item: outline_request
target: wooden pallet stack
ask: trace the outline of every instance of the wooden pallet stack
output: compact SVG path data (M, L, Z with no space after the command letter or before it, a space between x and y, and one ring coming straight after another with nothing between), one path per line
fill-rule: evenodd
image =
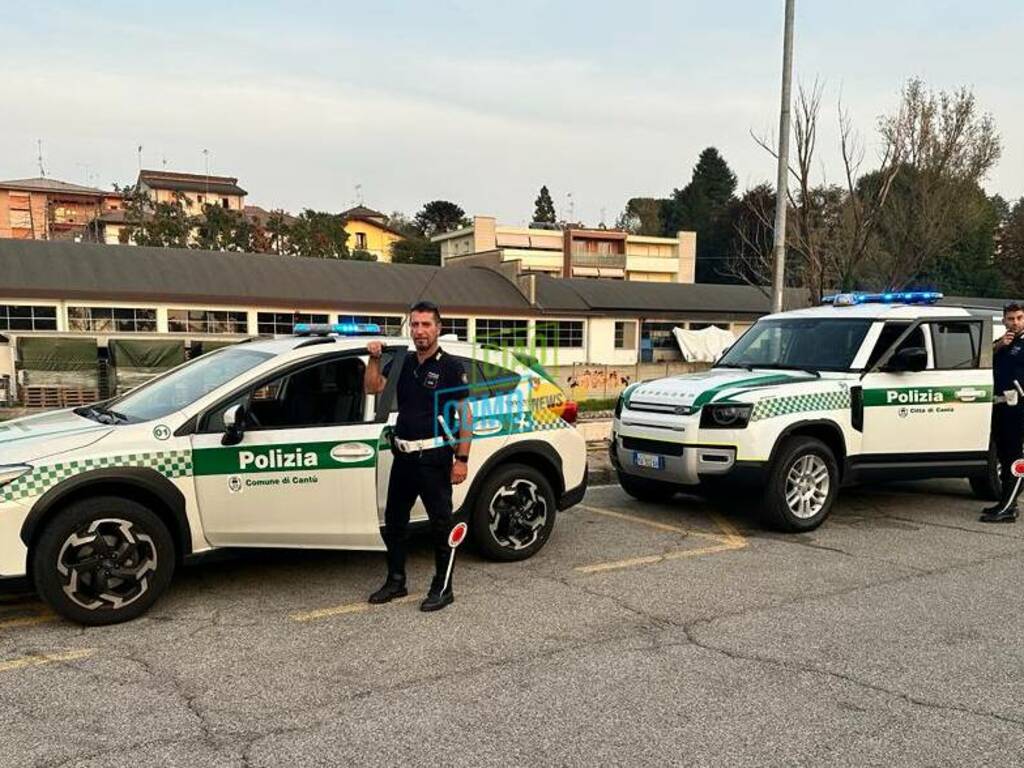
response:
M22 387L22 399L26 408L42 408L51 409L65 407L77 407L89 404L99 400L99 391L93 388L31 385Z

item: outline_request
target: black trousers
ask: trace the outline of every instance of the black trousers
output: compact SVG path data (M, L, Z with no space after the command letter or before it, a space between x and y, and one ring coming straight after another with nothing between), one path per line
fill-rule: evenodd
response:
M1012 475L1011 466L1014 461L1021 459L1024 452L1024 403L1019 403L1016 407L1003 404L995 404L993 411L993 432L997 453L1001 466L1002 499L1004 503L1013 501L1011 497L1019 480Z
M389 481L383 538L387 547L388 574L404 576L407 551L407 534L411 510L418 496L422 499L429 518L435 558L435 580L439 587L447 572L451 551L447 541L452 528L452 486L451 481L452 451L446 448L408 454L396 451Z

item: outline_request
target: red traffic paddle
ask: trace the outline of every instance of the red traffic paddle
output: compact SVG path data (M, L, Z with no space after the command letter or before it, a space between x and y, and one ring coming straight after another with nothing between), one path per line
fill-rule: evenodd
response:
M448 539L448 544L451 549L449 560L444 583L441 593L446 592L449 584L454 561L455 551L464 540L468 531L468 526L466 522L458 522L451 530Z

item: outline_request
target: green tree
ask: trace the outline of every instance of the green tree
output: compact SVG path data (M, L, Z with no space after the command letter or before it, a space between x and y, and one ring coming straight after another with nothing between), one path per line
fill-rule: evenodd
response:
M661 218L662 208L668 202L657 198L645 197L638 197L629 199L623 212L616 221L616 228L624 230L636 235L661 236L664 229Z
M1019 299L1024 299L1024 197L1021 197L1008 211L1003 218L999 232L999 245L995 260L996 266L1002 276L1005 295Z
M440 234L458 229L468 224L464 210L453 202L441 200L436 200L427 203L415 216L414 223L419 232L427 238Z
M684 188L674 190L671 198L661 205L662 235L674 238L679 230L688 230L697 232L697 255L696 274L698 282L713 282L728 255L729 244L732 237L731 224L724 216L733 200L737 184L737 178L715 147L708 147L701 154L690 181Z
M956 224L954 237L949 249L938 256L922 282L939 287L944 292L951 295L982 297L998 297L1004 292L1004 281L996 261L996 240L1001 221L999 201L988 197L980 187L975 187L969 194L965 195L955 214L959 220Z
M940 259L951 251L960 235L959 229L971 214L970 207L976 205L978 188L1001 155L1001 143L991 116L980 112L973 94L968 88L950 92L927 90L921 80L911 79L905 86L898 110L880 120L881 137L886 153L899 159L891 193L880 216L877 243L872 255L873 281L885 288L897 289L919 279L922 274L935 270Z
M340 215L305 209L297 218L289 229L288 237L287 252L292 255L316 258L346 259L350 256L346 243L348 235L344 228L344 220Z
M546 223L556 223L556 214L555 207L547 186L545 185L540 188L539 194L535 201L535 209L533 217L533 222Z
M440 244L431 242L428 238L418 234L413 234L405 239L394 242L391 247L392 257L392 262L402 264L417 264L440 265L441 261L440 254Z
M172 247L185 248L189 246L192 229L194 223L186 208L186 197L181 193L176 193L171 202L154 203L143 191L133 185L128 185L118 188L115 184L115 189L121 193L126 224L120 233L121 242L153 247Z
M203 206L203 214L194 220L194 236L189 244L191 248L206 250L239 251L255 251L253 242L254 228L241 212L225 208L218 205L208 204Z

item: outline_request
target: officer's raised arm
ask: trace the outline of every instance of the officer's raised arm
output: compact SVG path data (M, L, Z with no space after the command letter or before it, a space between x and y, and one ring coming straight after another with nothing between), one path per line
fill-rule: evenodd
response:
M378 341L370 341L367 345L367 351L369 355L369 359L364 376L364 388L366 393L373 395L378 394L383 391L386 385L387 379L381 370L381 358L383 347L382 343Z

